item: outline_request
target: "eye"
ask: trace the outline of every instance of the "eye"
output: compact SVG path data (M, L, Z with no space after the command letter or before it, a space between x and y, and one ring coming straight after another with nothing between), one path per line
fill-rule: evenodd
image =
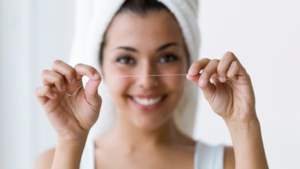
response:
M128 56L123 56L125 57L119 57L116 61L122 64L134 64L134 59L133 58Z
M167 63L172 62L178 60L178 57L172 54L167 54L163 55L160 59L159 57L159 62L162 63Z

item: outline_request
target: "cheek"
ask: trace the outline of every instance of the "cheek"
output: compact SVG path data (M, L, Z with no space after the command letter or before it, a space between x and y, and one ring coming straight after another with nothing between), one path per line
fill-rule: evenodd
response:
M174 106L177 105L177 104L182 96L185 85L186 78L185 77L185 76L176 76L172 77L168 77L164 78L164 81L169 91L169 100L170 104L174 104Z
M180 75L176 76L165 76L161 77L161 81L168 86L168 88L174 91L175 89L176 91L181 89L184 87L184 83L186 79L186 76L184 75ZM180 63L173 66L165 67L160 68L160 74L186 74L186 67L188 67L184 65L187 63Z
M169 96L168 105L171 107L175 108L176 106L179 102L183 94L183 93L185 86L186 80L187 80L185 75L181 76L167 76L161 77L164 84L169 92ZM168 72L163 72L166 74L186 74L187 64L186 62L181 63L176 66L168 68Z
M105 77L104 76L104 81L108 87L111 94L111 96L115 103L120 104L120 102L122 102L123 97L128 89L132 83L132 79L131 78L115 77L109 77L110 76L119 76L126 75L123 71L119 69L115 66L108 63L103 68L103 75L108 77Z
M161 65L157 66L159 71L158 73L161 74L182 74L186 73L182 65L180 64L175 65L169 66L165 65Z

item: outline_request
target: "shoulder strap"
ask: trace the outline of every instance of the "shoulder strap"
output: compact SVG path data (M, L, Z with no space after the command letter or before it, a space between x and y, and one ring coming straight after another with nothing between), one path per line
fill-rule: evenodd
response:
M201 142L197 142L195 150L194 163L195 169L223 169L224 167L224 145L212 146L206 144Z

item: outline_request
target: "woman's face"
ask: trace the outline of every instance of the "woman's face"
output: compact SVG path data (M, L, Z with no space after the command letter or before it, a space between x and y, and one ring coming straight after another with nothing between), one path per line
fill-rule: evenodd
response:
M184 74L187 70L187 55L181 30L177 22L169 12L165 10L149 12L143 16L129 12L125 12L117 14L107 31L106 38L106 43L103 52L103 63L102 68L103 74L107 76L140 75ZM108 86L118 114L119 118L125 119L138 128L145 130L154 130L161 126L172 117L172 113L178 104L183 93L185 80L185 76L137 76L128 78L116 77L105 78L105 82Z

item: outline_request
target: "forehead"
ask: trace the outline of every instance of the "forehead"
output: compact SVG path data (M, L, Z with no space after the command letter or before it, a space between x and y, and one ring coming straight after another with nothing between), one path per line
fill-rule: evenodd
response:
M174 17L171 13L165 10L161 10L159 11L151 11L144 15L137 14L130 12L125 12L117 14L113 20L107 31L106 37L107 45L117 46L120 45L124 45L141 46L143 43L149 47L156 44L156 46L165 43L172 42L176 42L179 44L183 45L183 39L181 29L178 23Z

